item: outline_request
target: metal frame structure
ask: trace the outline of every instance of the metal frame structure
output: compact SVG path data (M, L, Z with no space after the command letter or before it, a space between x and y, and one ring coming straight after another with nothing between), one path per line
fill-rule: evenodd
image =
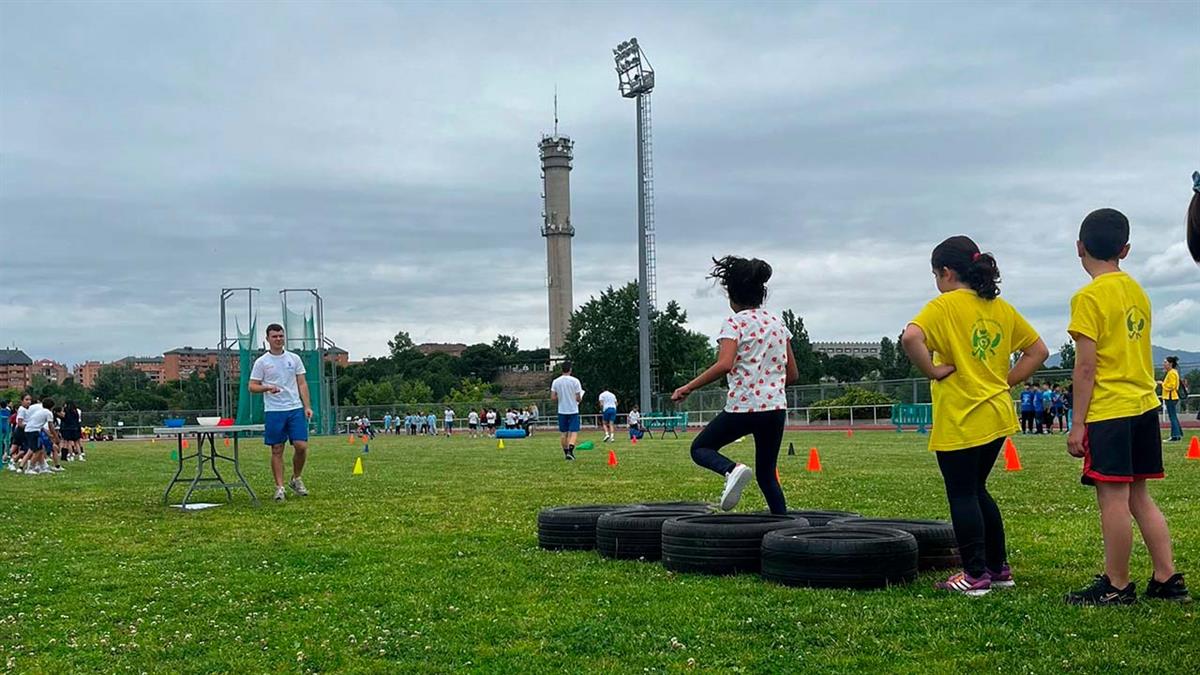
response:
M222 288L220 300L220 341L217 346L218 354L217 360L218 380L218 409L221 417L235 417L233 403L238 385L237 379L232 377L232 359L236 358L237 337L231 338L227 335L228 323L227 305L234 296L242 292L246 292L249 317L254 318L255 297L261 290L253 287L239 287L235 288Z
M337 360L329 361L329 350L336 347L335 343L325 336L324 326L323 299L316 288L288 288L279 291L282 305L283 315L286 319L289 293L311 294L314 308L317 346L321 364L322 399L318 404L323 412L322 419L324 428L317 430L321 434L333 434L336 430L336 422L333 418L334 411L333 402L337 400ZM303 337L293 337L289 334L286 339L289 343L294 340L303 340Z
M655 84L654 70L639 45L635 36L613 48L613 54L621 96L637 100L637 123L639 279L639 357L640 407L644 414L651 412L652 392L657 389L657 353L652 322L656 304L656 271L650 94Z

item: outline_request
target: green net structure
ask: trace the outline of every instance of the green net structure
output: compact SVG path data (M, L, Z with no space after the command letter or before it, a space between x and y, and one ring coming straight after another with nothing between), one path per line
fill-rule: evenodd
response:
M262 424L264 416L263 396L250 394L248 387L253 364L260 352L254 343L257 335L257 317L251 316L248 332L243 333L235 319L235 329L237 333L239 376L238 398L236 420L236 424Z
M287 339L287 348L300 356L306 371L305 379L308 385L310 398L314 412L310 427L317 433L330 433L333 427L333 421L329 418L330 412L325 404L325 378L322 377L324 365L322 361L321 347L316 328L315 312L298 313L291 310L285 304L283 308L283 323Z

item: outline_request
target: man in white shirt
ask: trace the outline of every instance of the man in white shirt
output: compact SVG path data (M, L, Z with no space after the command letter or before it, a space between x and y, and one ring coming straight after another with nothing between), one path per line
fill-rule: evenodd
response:
M454 424L455 414L454 410L450 408L446 408L444 411L444 429L446 437L450 437L452 434Z
M602 413L602 426L605 433L604 442L609 442L614 441L615 423L617 416L617 397L610 391L606 389L600 393L598 399Z
M28 476L62 471L57 464L53 470L47 465L46 456L47 451L52 453L57 434L54 424L53 399L45 398L39 403L35 403L28 408L25 415L24 431L26 452L21 467Z
M494 436L497 419L497 412L493 409L489 409L485 415L488 429L488 436L490 437Z
M284 450L285 443L290 441L293 447L293 475L288 484L297 495L307 496L308 492L300 477L306 460L308 440L308 423L313 413L311 406L308 386L305 379L306 368L297 354L285 350L285 336L283 327L273 323L265 330L270 349L255 361L250 375L249 392L264 394L264 443L272 449L271 465L276 484L275 501L283 501L285 497L283 476Z
M477 411L473 409L471 409L468 416L468 422L471 438L478 437L479 433L479 415Z
M558 414L558 427L561 434L561 444L566 460L571 461L575 459L573 454L580 426L579 404L582 400L584 392L579 380L571 375L572 365L570 361L563 361L562 366L562 374L553 381L551 388L551 399L557 402Z

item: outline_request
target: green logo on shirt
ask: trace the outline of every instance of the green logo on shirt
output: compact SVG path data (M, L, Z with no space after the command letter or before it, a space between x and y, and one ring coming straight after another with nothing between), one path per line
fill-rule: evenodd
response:
M971 330L971 344L973 357L985 362L991 357L994 357L1003 337L1001 326L995 321L981 319L976 321Z
M1140 339L1147 325L1147 317L1137 306L1126 309L1125 320L1129 340L1133 340Z

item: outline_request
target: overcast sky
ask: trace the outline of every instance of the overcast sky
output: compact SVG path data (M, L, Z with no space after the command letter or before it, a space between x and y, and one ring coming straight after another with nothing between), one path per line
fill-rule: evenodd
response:
M636 277L635 105L617 93L610 48L636 34L657 72L653 98L659 298L679 300L697 330L713 335L728 306L704 278L709 257L731 253L764 258L775 267L768 305L802 314L813 340L893 337L935 291L927 255L947 235L968 234L999 258L1004 292L1055 348L1064 341L1070 294L1087 281L1072 245L1082 216L1103 205L1124 210L1134 225L1129 269L1143 281L1155 305L1154 343L1200 350L1200 272L1185 255L1183 224L1194 170L1200 168L1200 1L1153 3L766 3L317 3L0 3L0 277L6 289L0 343L70 363L217 343L222 286L259 286L262 319L277 319L281 287L318 287L325 299L327 334L356 358L387 353L386 340L401 328L421 341L477 342L510 332L528 349L548 345L537 140L552 129L552 95L557 84L562 131L577 141L572 186L575 303Z

